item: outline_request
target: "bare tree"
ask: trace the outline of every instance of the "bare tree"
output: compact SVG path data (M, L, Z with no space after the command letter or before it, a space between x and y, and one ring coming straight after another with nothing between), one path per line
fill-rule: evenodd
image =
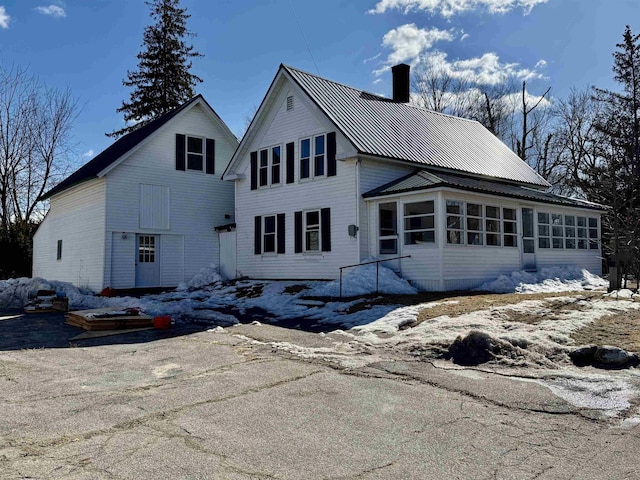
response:
M0 241L20 244L30 252L31 233L34 225L41 220L43 213L40 198L68 168L67 154L70 140L72 123L76 115L77 105L69 90L59 90L48 88L22 68L17 67L6 69L0 67Z
M471 98L470 91L472 84L465 76L455 75L440 65L432 58L427 58L414 72L412 79L412 89L415 94L412 102L418 106L441 113L464 117L469 115Z

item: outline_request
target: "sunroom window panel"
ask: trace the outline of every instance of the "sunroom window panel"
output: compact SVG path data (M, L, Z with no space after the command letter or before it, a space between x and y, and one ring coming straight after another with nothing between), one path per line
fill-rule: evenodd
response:
M405 232L405 244L410 245L426 243L435 243L435 231L413 231L411 232Z

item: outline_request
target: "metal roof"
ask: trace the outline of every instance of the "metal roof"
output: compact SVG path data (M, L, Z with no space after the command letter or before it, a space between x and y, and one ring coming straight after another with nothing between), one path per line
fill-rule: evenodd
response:
M402 160L464 172L546 187L551 186L501 141L478 122L435 112L369 93L316 76L288 66L281 66L353 144L359 153L386 158Z
M365 198L377 197L431 189L437 187L448 187L461 190L488 193L494 195L581 208L604 210L604 206L583 200L562 196L528 187L453 174L439 171L418 170L363 194Z

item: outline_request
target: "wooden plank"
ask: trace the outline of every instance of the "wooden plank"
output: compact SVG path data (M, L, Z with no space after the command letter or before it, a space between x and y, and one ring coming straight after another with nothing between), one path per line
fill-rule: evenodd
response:
M69 339L69 341L97 338L117 335L136 332L152 330L154 327L146 327L142 328L136 328L128 329L112 330L90 331L84 332L76 336Z
M126 309L118 307L109 307L105 308L68 312L67 319L70 324L92 331L100 330L101 331L152 327L154 321L152 317L143 313L132 315L125 313ZM97 318L93 315L101 315ZM113 315L108 314L113 313Z

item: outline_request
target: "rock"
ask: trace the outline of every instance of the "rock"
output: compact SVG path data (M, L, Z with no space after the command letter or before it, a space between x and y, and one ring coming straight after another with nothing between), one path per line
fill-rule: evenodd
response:
M447 358L451 358L457 364L470 366L488 362L493 359L500 348L491 336L481 331L473 330L465 337L460 336L449 346Z
M626 368L636 366L640 364L640 357L636 354L628 352L618 347L608 346L600 346L590 345L575 349L568 354L576 366L584 366L591 365L600 368Z
M588 346L580 347L570 352L569 355L574 364L578 366L582 366L593 365L594 361L594 356L596 352L598 347L594 345L590 345Z
M607 346L598 346L594 356L594 360L597 364L601 364L605 366L622 367L630 366L630 365L634 360L634 356L637 361L637 356L617 347Z

